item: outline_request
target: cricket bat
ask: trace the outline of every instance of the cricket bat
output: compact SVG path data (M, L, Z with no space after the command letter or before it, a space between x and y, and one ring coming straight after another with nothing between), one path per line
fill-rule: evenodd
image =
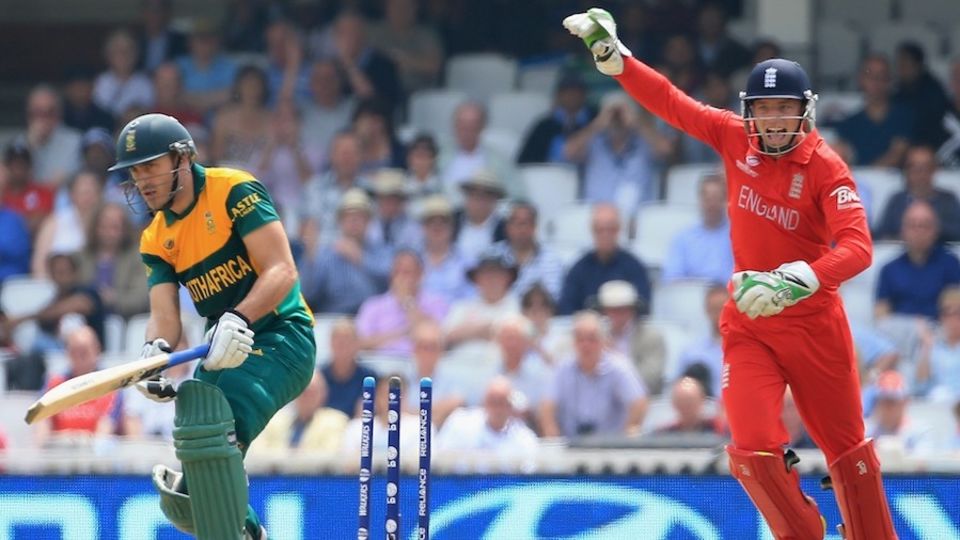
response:
M28 425L49 417L69 408L86 402L149 378L168 368L206 356L209 350L209 344L204 344L193 348L177 352L161 354L133 362L93 372L70 379L51 389L29 407L25 419Z

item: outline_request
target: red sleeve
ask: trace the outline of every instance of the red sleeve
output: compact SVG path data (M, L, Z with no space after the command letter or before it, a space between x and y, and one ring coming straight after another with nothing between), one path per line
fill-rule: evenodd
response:
M820 206L825 216L828 230L835 244L831 250L811 264L822 286L837 287L845 281L860 273L872 263L872 243L865 211L856 190L855 184L849 169L835 156L828 156L828 168L829 180L823 183L823 188L819 194Z
M646 109L676 128L709 145L719 152L722 144L722 129L733 116L733 112L713 108L695 100L676 87L665 77L657 71L632 57L624 57L624 72L616 77L627 93Z

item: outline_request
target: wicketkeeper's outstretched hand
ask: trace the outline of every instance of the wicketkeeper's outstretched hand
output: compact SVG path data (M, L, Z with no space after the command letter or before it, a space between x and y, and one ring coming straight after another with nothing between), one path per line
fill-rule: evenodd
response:
M631 51L617 38L615 21L610 13L600 8L591 8L585 13L579 13L566 17L563 22L564 27L574 35L581 38L593 54L598 70L607 75L619 75L623 70L623 56L632 56Z

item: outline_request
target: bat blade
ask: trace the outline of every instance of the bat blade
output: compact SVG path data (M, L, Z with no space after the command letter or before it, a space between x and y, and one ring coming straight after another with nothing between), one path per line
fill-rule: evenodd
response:
M29 407L25 418L26 424L32 424L47 418L69 408L97 398L119 389L126 387L153 376L172 366L205 356L210 346L205 344L198 347L170 354L163 354L121 365L93 372L70 379L51 389Z

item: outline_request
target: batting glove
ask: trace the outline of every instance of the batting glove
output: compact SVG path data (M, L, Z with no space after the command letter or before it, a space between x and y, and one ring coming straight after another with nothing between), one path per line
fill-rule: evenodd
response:
M251 351L254 340L254 333L249 327L249 321L241 314L232 310L228 310L219 318L217 322L205 335L205 339L210 345L209 353L201 364L206 370L213 371L237 367L243 363Z
M632 56L631 51L618 40L616 33L616 24L611 14L602 8L591 8L585 13L579 13L566 17L563 22L564 27L572 34L581 38L592 53L598 70L602 73L613 76L623 72L623 56Z
M739 310L753 320L760 316L767 317L779 314L785 309L814 294L820 287L819 281L810 265L802 260L781 265L775 270L768 272L745 271L735 274L733 278L734 292L733 297Z
M135 388L143 395L150 400L161 403L170 402L176 395L176 391L171 381L159 374L152 378L136 383ZM145 343L141 350L140 358L143 359L166 353L171 353L172 349L167 341L161 337Z

